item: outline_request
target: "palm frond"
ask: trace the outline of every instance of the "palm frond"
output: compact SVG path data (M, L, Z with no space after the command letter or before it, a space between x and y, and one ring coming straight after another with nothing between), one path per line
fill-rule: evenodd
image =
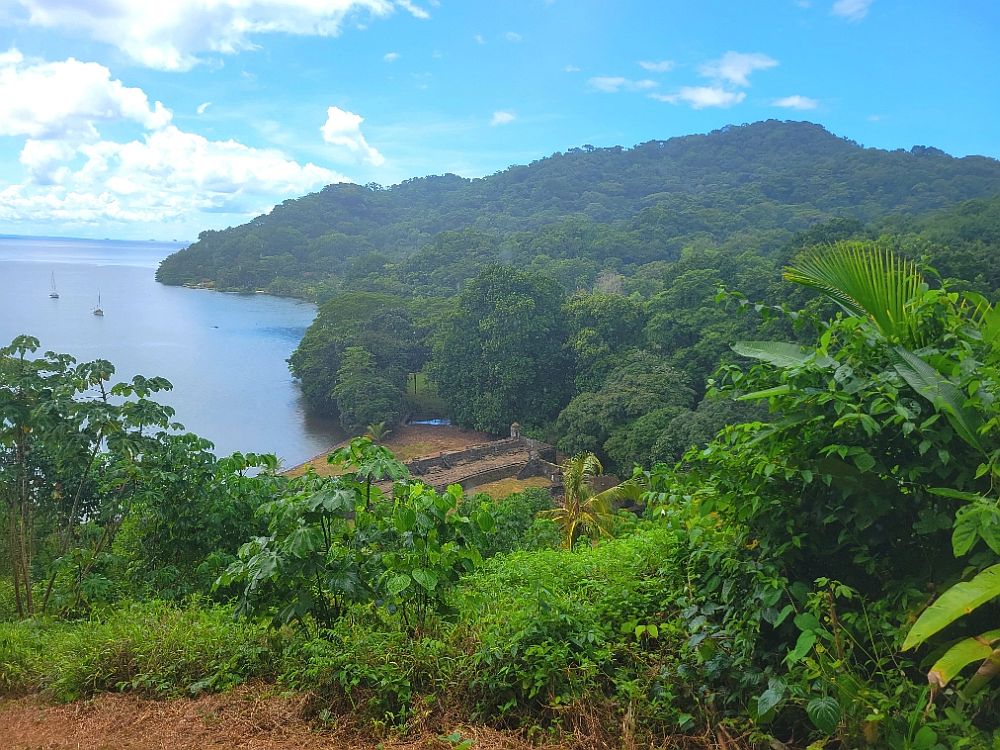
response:
M913 305L925 287L925 280L913 262L899 256L886 246L864 242L840 242L803 257L785 270L784 278L816 290L835 301L849 314L870 319L884 336L912 344L919 344L918 329L913 312Z
M644 494L649 490L642 475L632 478L592 496L591 500L599 500L606 507L608 513L616 505L620 505L627 502L636 503L640 502Z

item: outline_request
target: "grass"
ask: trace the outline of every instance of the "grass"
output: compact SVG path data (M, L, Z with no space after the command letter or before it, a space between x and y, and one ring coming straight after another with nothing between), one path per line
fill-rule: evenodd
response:
M196 604L181 608L162 602L122 603L103 616L80 622L64 622L41 620L0 624L0 693L18 694L39 692L62 702L98 692L130 690L149 695L164 696L226 689L251 678L271 676L273 656L265 628L246 621L233 621L231 609Z
M523 479L512 477L471 488L468 492L487 494L495 500L501 500L513 494L532 488L549 489L552 483L545 477L531 477Z

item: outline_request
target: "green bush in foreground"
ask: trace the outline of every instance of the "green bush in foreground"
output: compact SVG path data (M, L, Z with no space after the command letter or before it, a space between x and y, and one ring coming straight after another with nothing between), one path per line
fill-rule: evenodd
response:
M0 623L0 691L11 693L42 692L58 700L71 700L102 690L132 690L159 696L225 689L251 678L273 676L271 647L265 629L252 623L234 621L230 609L193 604L181 609L159 601L126 604L86 621L66 622L31 620L18 623Z

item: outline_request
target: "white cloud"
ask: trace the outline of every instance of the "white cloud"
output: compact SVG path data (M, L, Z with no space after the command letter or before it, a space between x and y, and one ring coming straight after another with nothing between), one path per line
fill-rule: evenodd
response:
M254 48L253 36L272 33L329 37L338 35L347 19L359 15L385 17L400 8L417 18L428 18L428 13L408 0L242 0L171 0L155 3L132 0L71 1L63 0L18 0L26 11L28 24L45 28L61 28L86 34L97 40L117 47L134 60L149 67L164 70L188 70L200 61L199 54L207 52L229 54Z
M701 76L742 87L749 87L749 75L757 70L769 69L778 65L778 61L766 55L759 53L741 53L733 51L727 51L720 59L703 64L699 70Z
M509 31L504 34L504 38L508 41L514 43L522 42L523 36L513 31Z
M327 109L327 119L321 130L325 142L344 149L352 156L361 158L374 166L380 166L386 161L381 153L369 144L360 130L360 126L364 118L354 113L332 106Z
M111 78L110 70L100 64L69 59L56 62L28 61L16 50L10 50L0 57L0 135L29 137L37 139L93 139L97 137L96 123L103 121L128 120L148 129L157 129L167 126L173 114L158 101L151 105L147 96L141 89L126 86L119 80Z
M383 57L383 62L391 63L397 60L401 57L400 53L396 52L388 52Z
M873 0L837 0L833 4L831 11L833 15L839 16L850 22L856 22L860 21L866 17Z
M599 76L588 79L588 86L594 90L606 93L616 93L620 91L639 91L648 90L654 88L658 85L655 81L647 79L639 80L633 80L618 76Z
M651 98L673 104L686 103L694 109L700 109L712 107L726 108L742 102L745 98L746 93L729 91L720 87L682 87L676 94L650 94Z
M345 177L311 163L302 165L274 150L252 148L232 140L213 141L170 125L125 143L102 141L73 145L58 141L27 140L20 159L29 171L29 181L0 189L0 220L8 222L31 222L88 225L111 222L161 223L187 218L199 212L231 213L243 216L258 212L284 197L297 196Z
M815 99L799 95L792 95L771 101L773 106L801 110L811 110L816 108L820 103Z
M408 12L414 17L422 20L426 20L430 18L430 14L425 10L409 0L396 0L396 4ZM430 3L436 6L436 3Z
M24 138L19 157L25 176L18 182L10 179L0 191L0 221L12 225L57 226L95 226L112 222L194 222L200 212L231 214L241 221L279 201L345 178L313 163L300 164L276 150L254 148L232 140L214 141L171 125L171 112L159 102L151 104L143 89L126 86L100 64L69 59L53 62L25 59L18 51L0 53L0 135ZM123 136L123 141L106 140L100 130L107 125L140 132L138 136ZM211 103L205 102L197 108L202 113Z
M670 60L664 60L662 61L640 61L638 65L647 71L661 73L668 72L675 67L675 63Z
M476 43L480 45L484 45L487 43L485 38L480 34L476 34L473 38Z
M204 102L199 104L196 110L198 115L203 115L207 110L211 106L212 102Z
M582 68L572 65L566 65L562 70L567 73L571 73L580 72Z
M516 119L516 115L514 113L507 111L495 111L492 116L490 124L492 126L506 125L512 122Z

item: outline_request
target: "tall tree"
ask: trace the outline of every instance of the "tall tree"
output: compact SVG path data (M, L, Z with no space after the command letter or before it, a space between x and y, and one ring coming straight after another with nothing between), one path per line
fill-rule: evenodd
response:
M514 421L530 424L541 424L553 418L570 398L573 378L572 362L566 350L567 328L563 306L564 292L556 281L546 276L525 274L509 266L493 265L483 270L461 294L457 313L445 321L434 349L432 375L454 418L461 424L494 433L502 433Z

